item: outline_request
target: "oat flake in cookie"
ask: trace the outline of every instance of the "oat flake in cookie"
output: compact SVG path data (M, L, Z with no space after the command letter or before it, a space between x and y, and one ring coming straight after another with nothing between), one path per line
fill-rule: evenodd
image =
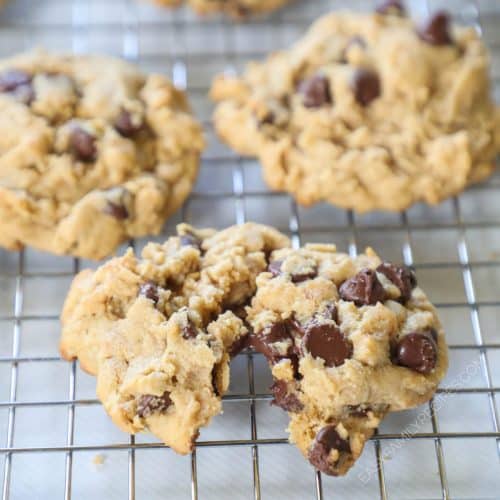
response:
M240 19L255 15L263 14L275 10L292 0L187 0L183 3L187 4L200 14L208 14L216 12L221 12L226 13L235 18ZM181 5L184 0L148 0L161 6L165 6L172 7Z
M461 191L469 184L480 181L492 173L495 157L500 148L499 115L490 94L489 61L485 46L473 29L453 26L445 13L436 13L430 19L415 22L406 16L400 2L384 2L371 14L331 13L316 22L305 36L288 50L274 53L266 61L250 63L241 77L219 76L214 83L210 94L217 103L214 119L218 133L232 148L245 155L258 156L263 166L266 181L273 189L289 191L301 204L308 205L323 201L362 212L378 209L398 211L420 201L434 204Z
M141 259L130 250L123 256L111 260L95 271L83 271L75 278L65 303L62 320L61 354L68 360L78 358L82 368L97 377L97 394L111 418L124 432L135 433L148 430L179 453L189 453L200 429L221 411L221 398L229 386L229 359L245 346L249 330L244 320L244 307L255 293L257 275L267 269L269 256L273 250L289 246L288 238L271 228L255 224L245 224L217 232L209 230L199 231L185 225L179 226L179 235L168 239L164 244L150 243L143 249Z
M336 251L333 245L317 244L294 250L287 248L272 253L268 270L257 277L257 291L247 316L252 332L249 343L269 360L274 380L271 390L274 395L274 403L288 412L290 417L289 438L318 470L331 475L344 475L360 455L366 442L372 435L387 412L412 408L429 400L446 372L448 359L444 333L434 308L418 285L414 273L407 268L381 261L371 249L355 258Z
M118 245L129 238L158 233L167 217L181 205L189 193L197 174L200 153L204 145L201 128L191 115L185 94L174 88L168 79L159 75L144 75L136 67L117 59L100 56L62 56L40 51L33 51L0 62L0 215L2 226L0 245L16 251L27 245L58 254L66 254L95 259L111 254Z

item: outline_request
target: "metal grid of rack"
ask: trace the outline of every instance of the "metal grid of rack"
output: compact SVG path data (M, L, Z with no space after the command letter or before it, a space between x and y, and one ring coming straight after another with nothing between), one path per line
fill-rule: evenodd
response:
M48 256L28 249L16 255L0 250L0 467L1 500L17 498L225 498L403 498L500 498L500 429L498 403L500 388L500 334L496 327L500 320L500 182L498 172L488 183L470 188L465 194L433 208L417 206L404 213L361 216L325 205L303 210L286 195L266 190L257 163L237 156L214 139L207 93L213 73L240 68L247 59L255 58L296 38L316 16L345 2L305 0L269 18L235 26L220 18L202 23L190 11L162 12L133 0L47 0L34 6L29 0L19 0L10 5L0 21L0 51L2 56L37 44L78 53L104 51L118 54L147 68L169 73L177 85L187 89L196 112L202 118L210 142L195 191L178 216L167 224L163 238L181 218L199 226L221 226L252 220L272 224L291 235L294 246L312 240L333 241L352 254L369 243L387 257L414 267L421 282L439 309L447 328L451 352L450 374L428 407L388 418L354 470L344 479L331 479L314 472L288 443L282 430L286 421L280 410L269 408L268 376L264 360L248 351L234 361L231 390L225 398L226 414L214 423L214 431L204 431L187 462L148 436L125 436L112 428L92 393L93 381L79 370L76 363L64 363L57 354L58 311L72 276L82 267L97 264ZM450 1L458 18L481 28L492 49L494 80L498 88L498 68L500 8L485 2ZM349 1L349 8L370 8L371 1ZM130 242L139 248L144 242Z

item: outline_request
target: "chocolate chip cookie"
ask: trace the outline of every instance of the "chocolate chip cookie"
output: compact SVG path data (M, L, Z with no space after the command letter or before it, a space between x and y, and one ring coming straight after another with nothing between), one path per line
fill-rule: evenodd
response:
M300 250L280 249L272 254L268 270L257 277L257 292L248 311L247 321L251 327L250 345L266 357L272 369L274 402L290 414L290 439L318 470L331 475L344 475L362 452L364 444L372 435L387 412L412 408L430 399L447 370L447 350L443 331L434 308L418 285L414 273L410 269L381 261L371 249L355 258L337 252L333 245L307 245Z
M148 430L179 453L189 453L200 429L221 411L221 398L229 384L229 359L245 346L248 328L244 321L244 307L255 293L257 275L268 267L267 258L273 250L289 246L289 239L273 229L255 224L244 224L216 233L210 230L197 231L186 225L179 226L179 235L168 239L164 244L150 243L143 249L141 258L135 257L131 249L122 257L111 260L95 271L85 270L76 277L67 298L62 315L62 336L60 348L63 357L69 360L78 358L82 368L97 377L97 394L111 418L125 432L133 433Z
M167 217L180 206L189 193L197 174L200 153L204 145L201 128L191 115L184 93L174 88L168 79L159 75L144 75L136 67L115 58L96 56L64 56L38 51L33 51L0 62L0 216L1 222L0 245L16 251L27 245L51 252L95 259L111 254L121 242L130 238L159 233Z
M254 15L263 14L277 9L291 0L186 0L185 2L197 12L200 14L208 14L216 12L221 12L226 13L236 18L244 18ZM170 6L177 6L183 3L183 0L150 0L159 5Z
M258 157L263 165L264 177L272 189L289 191L302 205L324 201L361 212L377 209L399 211L419 201L433 204L460 192L468 185L486 178L494 170L494 159L500 148L499 114L490 94L489 63L486 47L473 29L452 25L447 14L440 12L417 24L407 17L400 2L386 2L371 14L332 13L317 21L305 36L287 51L273 53L266 61L250 63L241 77L219 76L214 82L210 95L218 103L213 120L220 137L239 153Z

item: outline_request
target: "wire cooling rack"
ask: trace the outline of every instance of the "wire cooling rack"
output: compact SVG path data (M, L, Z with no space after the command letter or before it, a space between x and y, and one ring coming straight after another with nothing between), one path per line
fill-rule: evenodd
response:
M432 403L416 410L390 415L347 478L332 478L316 473L285 439L286 415L269 404L270 373L262 356L244 353L233 361L231 389L225 399L225 413L204 430L191 457L179 457L148 435L131 437L120 432L110 422L95 397L95 382L73 363L62 362L57 351L59 333L58 314L71 279L80 268L97 264L50 256L28 249L18 254L0 250L0 467L1 499L134 499L195 498L206 499L369 499L500 498L500 439L498 403L500 380L500 174L485 184L473 187L463 195L431 208L419 205L402 214L376 214L361 216L325 205L304 210L286 195L267 191L256 162L236 156L216 140L210 120L211 106L206 95L212 75L221 71L239 69L248 60L295 40L314 18L334 7L371 8L371 2L304 0L267 19L236 26L218 17L203 23L187 10L169 12L132 0L12 0L0 18L0 56L5 56L35 45L78 53L106 51L135 61L145 69L168 73L178 86L187 88L196 113L204 122L209 143L195 192L177 216L167 224L162 240L181 219L199 226L221 227L250 220L271 224L290 234L295 246L304 241L333 241L352 254L369 244L387 258L416 267L419 281L437 305L447 331L450 348L450 372ZM459 21L472 24L482 31L493 53L493 78L499 91L500 7L496 1L440 2L453 10ZM418 0L414 6L422 11L430 7ZM139 250L144 241L132 242Z

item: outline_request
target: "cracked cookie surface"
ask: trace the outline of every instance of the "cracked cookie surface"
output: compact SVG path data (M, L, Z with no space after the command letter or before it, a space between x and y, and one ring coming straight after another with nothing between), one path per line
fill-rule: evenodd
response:
M262 14L273 11L290 2L292 0L187 0L183 3L187 4L200 14L208 14L216 12L221 12L226 13L236 18L244 18L249 16ZM182 5L183 0L149 0L158 5L167 6L177 6Z
M266 61L250 63L241 77L224 75L215 79L210 93L217 104L213 119L219 136L238 153L260 158L265 179L271 188L290 192L301 204L308 205L322 201L361 212L379 209L395 211L402 210L419 201L434 204L465 189L467 185L482 180L493 172L495 155L500 151L499 113L491 97L488 54L482 41L473 29L452 26L446 14L438 13L422 24L414 23L394 1L393 6L372 14L332 13L318 20L303 38L288 50L274 53Z
M159 233L167 217L179 207L188 195L197 176L199 157L204 144L201 128L191 115L185 94L174 88L168 79L159 75L144 75L136 67L118 59L100 56L66 56L36 50L0 62L0 215L2 222L0 245L16 251L26 245L58 254L66 254L98 260L114 252L117 246L129 238Z
M300 250L284 249L273 252L268 270L257 277L257 292L248 311L247 321L252 328L249 344L268 358L274 379L272 390L276 404L290 413L289 437L316 468L330 475L344 475L361 454L364 444L372 435L387 412L412 408L430 399L447 370L447 349L443 331L434 308L418 285L412 271L380 260L371 249L355 258L337 252L333 245L307 245Z
M272 251L289 245L289 239L271 228L255 224L244 224L216 233L210 230L198 231L186 225L179 226L179 236L170 238L163 244L150 243L143 249L141 258L135 257L131 249L122 257L111 260L95 271L83 271L76 277L66 300L62 316L61 354L67 360L79 358L81 367L97 377L97 394L111 418L125 432L133 433L148 430L179 453L189 453L200 429L221 411L221 398L229 385L229 361L244 345L249 330L238 313L254 294L256 276L267 268L267 258Z

